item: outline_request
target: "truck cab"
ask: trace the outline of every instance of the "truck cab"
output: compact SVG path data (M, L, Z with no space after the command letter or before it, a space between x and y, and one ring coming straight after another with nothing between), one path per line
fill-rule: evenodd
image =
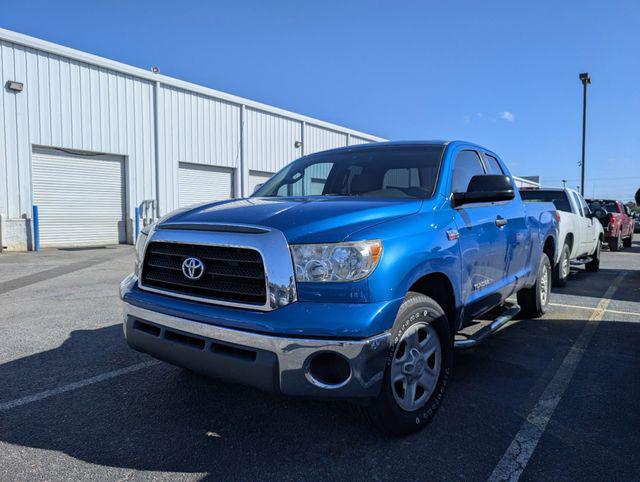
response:
M143 233L137 243L135 271L121 283L125 335L130 346L165 361L220 378L294 396L349 399L362 404L383 431L407 434L429 422L443 398L452 366L454 346L472 346L481 338L456 341L456 335L467 323L495 309L502 313L488 329L494 330L521 309L526 316L540 316L547 308L557 237L556 209L551 202L525 206L506 166L494 152L466 141L414 141L376 143L330 150L306 156L286 166L248 198L201 204L170 213ZM507 304L507 298L516 293L519 306Z

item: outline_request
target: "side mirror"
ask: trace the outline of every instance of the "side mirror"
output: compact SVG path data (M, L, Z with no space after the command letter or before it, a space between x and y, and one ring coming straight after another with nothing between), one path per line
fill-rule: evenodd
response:
M254 194L265 184L263 183L259 183L257 184L256 184L253 190L252 194Z
M456 207L471 203L477 203L507 201L514 199L515 194L510 177L505 175L477 175L472 178L469 184L466 192L453 193L453 205Z

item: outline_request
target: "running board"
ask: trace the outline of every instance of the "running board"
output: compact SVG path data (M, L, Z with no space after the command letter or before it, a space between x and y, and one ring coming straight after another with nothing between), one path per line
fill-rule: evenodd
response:
M521 310L520 306L515 304L508 308L497 318L489 324L482 328L465 339L459 339L454 341L454 347L457 349L468 349L476 346L498 330L517 315Z
M592 257L583 257L585 258L581 258L573 260L569 263L572 265L583 265L588 263L592 261L593 260Z

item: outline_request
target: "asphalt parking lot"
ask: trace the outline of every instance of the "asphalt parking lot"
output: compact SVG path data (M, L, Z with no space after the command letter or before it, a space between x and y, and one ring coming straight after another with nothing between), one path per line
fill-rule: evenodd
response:
M603 252L602 269L595 275L576 269L566 287L554 290L550 312L541 320L519 320L508 325L479 348L457 353L452 382L441 410L426 431L404 439L382 437L351 412L345 403L288 399L208 379L156 361L129 349L123 340L117 286L132 267L132 247L11 254L0 255L0 480L179 479L377 479L484 480L521 475L520 480L640 480L640 243L619 253Z

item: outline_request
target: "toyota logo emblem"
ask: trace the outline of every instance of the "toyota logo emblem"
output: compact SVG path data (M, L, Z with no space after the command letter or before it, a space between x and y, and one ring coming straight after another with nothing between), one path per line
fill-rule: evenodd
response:
M203 276L205 271L203 262L199 259L194 257L190 257L185 259L182 264L182 271L185 277L191 280L198 280Z

